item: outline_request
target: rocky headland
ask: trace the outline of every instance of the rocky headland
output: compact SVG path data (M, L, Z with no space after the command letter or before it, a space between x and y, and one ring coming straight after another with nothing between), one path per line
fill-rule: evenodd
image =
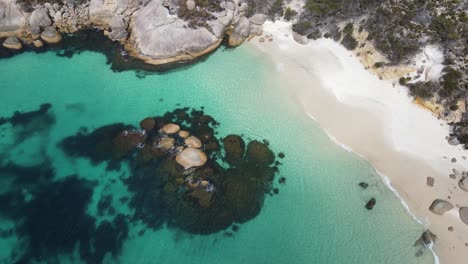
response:
M261 27L267 16L260 14L253 15L250 19L246 17L247 3L238 1L164 0L142 1L127 0L55 1L46 1L0 0L0 37L5 48L19 50L25 45L33 46L39 48L46 44L54 44L62 41L62 35L71 34L90 29L98 29L111 40L122 44L128 54L133 57L138 58L149 64L158 65L192 60L216 49L226 37L229 46L237 46L241 44L251 35L261 31Z

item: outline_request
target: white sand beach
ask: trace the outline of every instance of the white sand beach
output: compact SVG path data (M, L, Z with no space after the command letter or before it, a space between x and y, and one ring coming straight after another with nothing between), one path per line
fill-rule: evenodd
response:
M462 150L462 146L450 146L445 138L449 132L449 126L443 121L438 119L429 111L415 104L409 96L406 88L398 85L398 80L380 80L378 76L365 69L356 55L330 39L321 39L302 45L293 40L291 23L280 21L274 23L268 21L264 26L264 35L273 36L273 41L260 42L258 37L252 39L247 45L268 57L276 65L277 73L273 78L277 78L284 92L294 97L298 104L302 105L304 113L317 122L330 136L333 140L367 159L382 174L384 181L387 176L391 185L408 206L410 211L421 223L438 237L434 249L441 263L465 264L468 257L468 226L460 220L458 211L460 206L468 206L468 193L458 188L459 175L455 181L449 177L453 169L460 171L468 170L468 151ZM451 202L455 208L441 216L428 211L433 199L443 199ZM436 179L433 187L427 186L425 179L429 176ZM448 227L453 227L453 231L449 231Z

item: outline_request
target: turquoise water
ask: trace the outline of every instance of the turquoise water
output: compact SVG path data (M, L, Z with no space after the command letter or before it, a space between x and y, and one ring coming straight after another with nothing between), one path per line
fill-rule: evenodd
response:
M190 67L162 74L149 75L139 79L134 72L113 73L101 54L85 52L70 59L57 57L52 53L37 54L29 53L0 61L1 90L0 116L11 116L16 110L25 111L36 110L41 103L51 103L56 120L50 128L40 129L20 142L13 142L14 129L6 125L0 128L0 144L3 162L11 160L20 165L27 166L42 164L47 160L55 170L57 179L76 173L80 177L98 181L87 210L100 221L111 218L107 216L97 216L97 204L102 195L111 194L115 197L111 203L118 213L131 214L131 209L117 200L130 194L118 178L129 171L125 167L118 171L108 171L105 164L94 166L85 158L73 159L64 155L57 145L64 137L75 134L81 126L91 130L110 123L119 122L137 125L143 117L162 114L179 106L204 107L205 112L221 123L219 128L220 136L236 133L251 139L267 139L275 152L284 152L286 156L280 169L280 175L287 178L286 184L280 188L279 194L267 198L259 216L243 225L231 237L222 232L210 235L190 235L181 231L165 228L158 230L147 229L141 224L130 224L129 236L124 242L120 254L106 256L103 263L343 263L433 263L431 253L426 249L421 257L415 256L420 248L412 246L424 230L405 210L398 199L388 190L372 167L364 160L332 143L313 121L304 114L288 92L288 87L282 86L273 79L275 72L266 59L243 47L233 50L219 50L204 61ZM14 235L0 238L0 261L10 264L10 257L24 242ZM59 263L79 263L78 253L59 256ZM15 223L0 215L0 227L4 230L14 227ZM364 205L371 197L376 197L378 205L371 211L365 210ZM11 184L8 175L2 175L1 192L6 192ZM362 181L369 182L369 189L363 190L357 184Z

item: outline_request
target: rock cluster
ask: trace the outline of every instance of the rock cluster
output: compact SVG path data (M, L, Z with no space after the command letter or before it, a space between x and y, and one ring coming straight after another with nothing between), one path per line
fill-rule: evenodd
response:
M130 162L131 175L126 181L127 186L135 195L131 204L136 206L136 217L150 226L160 225L166 221L182 229L192 233L211 233L227 228L235 222L241 223L252 219L260 212L266 192L272 195L279 193L279 188L273 188L273 181L278 169L279 162L275 161L275 155L268 146L268 143L254 140L246 144L239 135L231 135L221 140L216 137L215 127L219 124L210 116L206 115L201 111L182 108L161 116L144 118L140 123L141 129L117 123L105 126L88 133L80 131L77 135L64 139L60 145L67 155L89 157L93 163L108 161L109 169L118 167L121 161ZM285 184L285 178L281 177L280 183ZM229 164L219 162L225 159Z
M242 0L236 0L201 2L197 5L197 1L155 0L142 2L127 0L93 0L76 1L68 0L56 2L37 4L33 6L27 2L23 3L26 9L22 10L13 0L0 0L0 36L16 36L22 41L29 44L40 38L47 43L58 43L61 39L61 34L75 33L80 30L95 28L101 29L108 38L123 44L129 55L139 58L148 63L157 65L190 60L208 53L218 47L227 33L228 37L228 43L232 46L237 46L241 44L252 34L261 31L261 25L265 22L266 16L261 14L256 14L249 19L246 17L247 3ZM19 45L6 45L7 48L16 49ZM42 47L37 41L33 46Z

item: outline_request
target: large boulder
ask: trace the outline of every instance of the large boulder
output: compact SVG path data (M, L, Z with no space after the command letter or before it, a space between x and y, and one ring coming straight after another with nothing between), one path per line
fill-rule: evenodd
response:
M237 23L235 25L232 31L229 35L228 44L233 47L241 45L249 35L250 33L250 24L249 20L245 17L241 17Z
M15 31L19 29L25 25L26 21L25 17L20 8L17 4L15 0L0 0L0 35L5 32L11 32Z
M441 199L438 199L434 200L429 209L432 212L438 215L443 215L445 212L450 210L454 208L453 204L447 201Z
M110 23L111 19L120 11L128 9L132 4L133 0L91 0L89 3L89 16L90 20L93 24L100 25L104 26Z
M205 164L207 160L207 158L206 154L202 151L198 149L192 148L186 148L176 156L176 162L183 167L185 168L183 169L188 169L201 166Z
M206 28L200 27L195 29L188 26L187 22L179 18L175 15L171 15L168 9L163 6L161 0L153 0L136 14L135 22L133 25L131 38L136 43L126 47L131 51L132 55L138 57L151 64L163 64L177 61L194 59L211 51L220 45L222 39L218 38Z
M266 15L258 13L258 14L253 15L250 19L249 19L252 24L259 25L263 25L265 23L266 19Z
M44 28L52 25L52 22L48 14L47 9L43 8L38 8L40 9L35 9L31 14L30 18L29 19L29 23L31 27L38 26L38 27L42 27Z
M57 43L61 41L62 39L61 35L60 34L54 27L50 26L48 27L46 27L44 31L41 33L41 37L45 42L50 43Z
M460 218L462 221L464 223L468 225L468 207L461 207L459 210L459 214Z
M3 46L9 49L18 50L20 50L22 48L22 44L20 40L16 37L12 36L10 37L9 37L3 42Z
M122 41L126 40L128 36L128 32L123 28L118 28L113 30L108 34L109 39L116 41Z

